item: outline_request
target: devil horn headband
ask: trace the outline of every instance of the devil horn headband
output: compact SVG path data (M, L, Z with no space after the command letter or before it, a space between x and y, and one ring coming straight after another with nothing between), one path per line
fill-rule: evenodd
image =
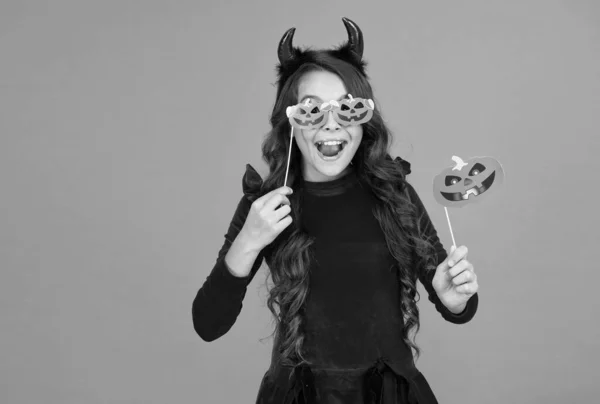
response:
M283 36L279 44L278 49L278 56L280 63L284 63L289 60L293 59L293 49L292 45L293 37L295 32L295 28L290 28Z
M365 69L367 62L362 58L364 46L363 35L357 24L345 17L342 20L346 28L348 35L348 40L343 44L332 49L322 50L301 49L293 46L293 37L295 32L295 28L291 28L285 32L279 43L278 50L279 63L276 68L278 77L277 84L277 98L279 98L284 85L291 76L303 65L307 63L313 63L318 65L321 63L323 54L327 54L332 57L345 61L353 66L366 78L367 76Z
M352 21L345 17L342 20L346 28L348 35L348 43L351 51L355 53L358 59L362 59L364 46L362 33L359 27ZM288 62L295 58L295 53L293 47L293 37L295 32L295 28L290 28L283 36L279 44L278 51L278 57L281 64Z

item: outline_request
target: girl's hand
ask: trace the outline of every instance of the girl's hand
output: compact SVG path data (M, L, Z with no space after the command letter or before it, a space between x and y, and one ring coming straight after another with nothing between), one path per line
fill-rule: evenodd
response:
M274 190L255 200L252 204L245 222L240 232L245 236L245 240L248 240L256 250L261 250L268 245L287 227L292 223L292 217L289 215L291 211L290 202L286 195L291 194L291 188L284 186Z
M442 263L438 265L432 283L433 287L442 303L451 311L456 314L463 311L469 298L478 291L479 287L473 265L466 259L468 251L467 247L463 245L456 248L452 245L449 256Z

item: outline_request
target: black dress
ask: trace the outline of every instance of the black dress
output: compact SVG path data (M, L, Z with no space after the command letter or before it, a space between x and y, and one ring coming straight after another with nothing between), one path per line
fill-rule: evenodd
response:
M400 306L400 290L395 262L388 249L383 232L372 212L374 196L352 171L343 177L329 182L302 182L302 228L314 237L308 294L304 306L304 356L313 364L290 367L276 361L279 338L275 336L271 366L262 379L256 400L257 404L286 404L299 403L353 404L374 403L383 404L410 403L431 404L438 403L424 376L415 367L411 350L402 339L403 318ZM224 257L244 222L251 203L258 195L261 179L252 167L248 165L243 182L245 195L240 201L214 268L195 298L192 311L196 332L206 341L217 339L229 330L240 313L247 286L262 263L264 251L258 257L248 278L235 278L226 267ZM419 279L427 291L429 299L445 320L458 324L466 323L476 314L479 295L472 295L463 313L453 314L440 302L431 284L434 271L419 274ZM407 183L406 192L418 208L422 228L426 229L436 248L438 263L443 261L447 255L414 188ZM398 159L408 173L410 169L408 163Z

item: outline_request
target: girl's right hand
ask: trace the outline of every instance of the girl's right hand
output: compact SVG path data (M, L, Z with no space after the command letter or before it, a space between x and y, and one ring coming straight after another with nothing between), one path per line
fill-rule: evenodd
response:
M292 193L291 188L284 186L273 190L254 201L251 206L245 222L240 232L243 232L245 237L253 246L256 250L261 250L271 243L280 233L292 223L292 217L288 214L291 212L290 201L286 196Z

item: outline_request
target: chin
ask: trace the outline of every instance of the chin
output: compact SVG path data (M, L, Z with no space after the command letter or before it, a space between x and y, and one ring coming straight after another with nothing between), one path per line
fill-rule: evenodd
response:
M319 174L324 177L328 177L331 179L340 175L350 166L351 159L343 158L338 160L334 162L325 162L318 157L313 160L313 167L315 171Z
M324 176L331 177L335 177L339 175L345 171L349 165L347 164L343 166L339 165L326 167L318 166L316 168L318 172Z

